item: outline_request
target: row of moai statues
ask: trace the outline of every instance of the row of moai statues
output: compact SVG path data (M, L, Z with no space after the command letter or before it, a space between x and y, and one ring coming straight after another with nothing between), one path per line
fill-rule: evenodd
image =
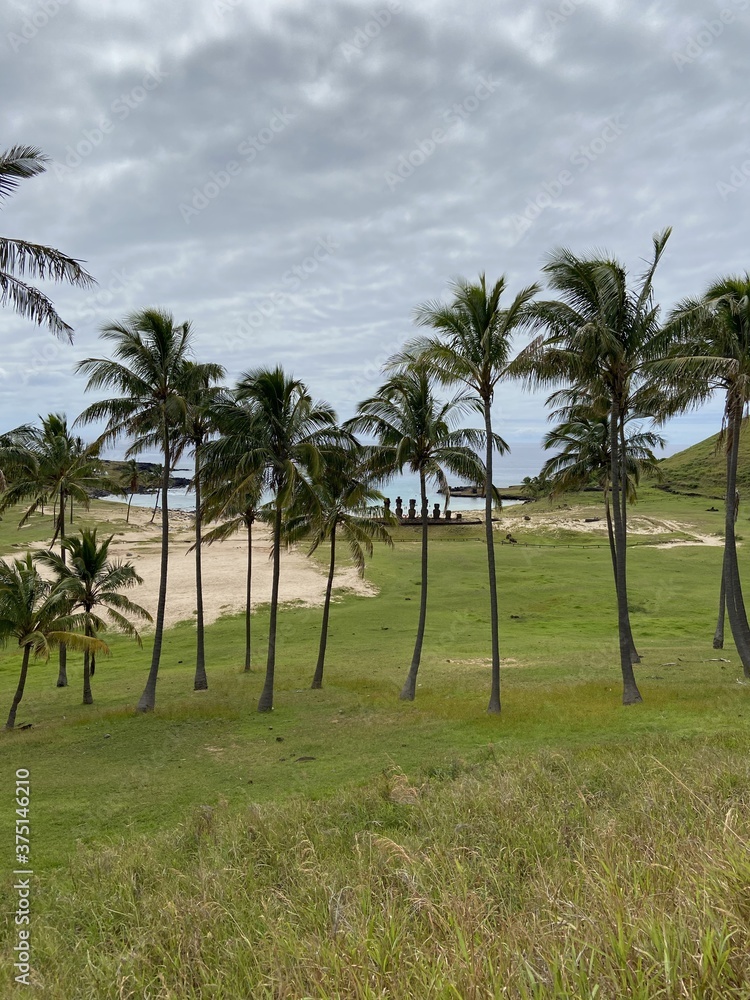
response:
M410 499L408 509L405 516L403 506L403 501L401 497L397 497L395 503L395 516L400 520L412 521L421 520L424 512L417 512L415 499ZM442 519L440 503L436 503L433 507L433 511L430 519L438 521ZM384 503L386 514L391 513L391 502L390 498L385 498ZM449 509L445 511L444 520L454 520L452 511ZM455 521L462 521L462 516L461 512L457 512L455 516Z

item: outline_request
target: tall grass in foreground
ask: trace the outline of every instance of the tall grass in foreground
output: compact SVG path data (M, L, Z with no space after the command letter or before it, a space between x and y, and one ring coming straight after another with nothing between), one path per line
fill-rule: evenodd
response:
M400 772L385 773L371 788L347 791L335 801L296 801L252 807L241 813L199 806L177 830L165 835L76 852L68 872L50 874L35 892L33 934L35 981L48 1000L270 998L404 998L746 998L750 992L750 737L676 740L537 754L500 766L489 748L486 762L470 768L457 759L411 786ZM4 926L0 993L10 995L12 932Z

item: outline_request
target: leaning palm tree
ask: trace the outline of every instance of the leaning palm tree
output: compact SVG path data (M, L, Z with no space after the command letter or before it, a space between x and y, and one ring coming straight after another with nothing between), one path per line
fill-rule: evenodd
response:
M9 730L14 728L18 708L23 696L31 657L48 660L51 648L63 642L71 648L91 653L109 653L109 648L101 640L81 634L85 626L83 615L71 613L71 595L67 581L48 582L41 577L29 553L24 560L0 561L0 644L5 645L14 637L23 654L20 676L5 727Z
M616 558L616 586L620 663L623 685L623 705L643 701L635 679L628 605L626 556L627 538L627 496L624 441L626 420L632 411L655 412L656 399L648 399L649 395L658 396L659 385L646 386L645 364L665 355L671 336L660 326L658 305L654 302L653 278L671 232L667 229L653 237L653 256L635 288L629 284L627 271L619 261L598 252L581 257L564 248L553 251L543 269L551 288L561 296L556 300L533 303L530 310L536 325L544 331L511 364L509 371L536 385L568 384L563 393L569 402L582 395L593 401L597 411L608 419L610 436L610 475Z
M415 363L391 376L374 395L359 404L356 415L344 425L347 429L372 435L378 443L372 467L382 480L407 468L418 474L420 483L422 536L421 541L421 584L419 621L412 660L400 697L404 700L414 700L426 622L428 569L428 516L427 481L434 481L445 495L450 495L445 470L477 484L485 480L485 468L475 451L485 446L486 431L451 428L455 420L468 406L475 406L472 395L462 394L443 404L435 398L430 378L424 366ZM495 436L494 447L502 447L502 442Z
M109 548L114 535L98 543L96 529L80 529L79 535L66 538L62 544L69 558L68 562L52 550L36 553L36 560L52 570L57 580L67 585L66 591L73 611L79 611L83 616L85 635L93 639L107 625L96 609L103 608L110 623L141 645L140 635L130 620L134 617L151 622L151 615L144 608L128 599L122 592L144 582L131 563L109 560ZM91 678L95 672L95 650L84 649L83 704L92 704Z
M317 689L322 688L332 591L336 564L336 543L340 535L347 544L351 558L360 576L364 575L366 558L373 555L373 540L378 540L392 547L393 541L386 527L367 513L366 506L383 502L383 495L371 485L372 475L367 457L359 447L353 446L325 450L322 466L312 483L312 498L306 490L297 509L293 506L285 526L285 535L290 542L310 536L310 556L327 539L330 543L329 566L324 604L318 656L311 687Z
M114 358L89 358L79 362L76 369L88 376L87 391L105 390L109 397L89 405L78 420L85 423L105 419L107 423L100 442L111 442L125 434L133 439L125 457L130 457L154 446L160 448L163 457L161 558L159 590L151 665L145 688L137 706L139 712L151 711L155 708L156 688L162 647L167 588L169 540L169 481L178 429L184 421L186 405L182 392L183 369L191 351L191 328L188 322L176 325L171 314L160 309L146 309L131 315L123 322L104 327L100 337L113 346Z
M342 436L336 427L336 415L328 404L314 401L303 383L286 375L280 367L272 369L257 369L244 373L236 389L236 400L246 409L246 413L228 417L230 440L239 441L239 435L232 435L232 429L242 430L250 420L255 438L253 449L245 456L246 467L256 470L264 469L272 496L273 518L273 564L268 647L265 682L258 704L258 712L270 711L273 706L278 603L283 513L294 497L311 493L307 476L315 476L320 466L322 448L334 446Z
M89 509L91 492L102 485L116 492L119 487L103 474L98 461L100 448L97 442L86 447L81 439L69 430L65 414L51 414L41 419L41 427L26 426L13 432L18 443L26 449L27 461L16 462L14 480L0 498L0 513L17 503L26 506L19 522L20 528L46 503L51 502L54 510L52 546L59 538L62 546L65 536L66 509L68 500L75 500L85 509ZM59 667L57 687L67 686L67 657L65 643L59 644ZM60 553L65 558L64 546Z
M750 272L743 275L725 277L712 283L700 299L689 299L679 303L670 316L668 325L675 333L679 342L673 349L673 358L654 366L654 373L671 384L681 387L683 408L701 403L719 389L724 393L725 401L722 436L726 451L725 539L722 583L731 630L746 677L750 677L750 632L739 573L736 544L737 490L737 474L740 436L744 413L750 401ZM723 616L721 606L715 641L719 642Z
M224 396L225 390L215 384L224 374L224 369L218 365L187 361L184 367L182 378L182 394L186 404L184 419L175 448L175 460L185 449L192 449L194 461L194 474L192 483L195 494L196 507L194 528L195 534L194 553L195 557L196 605L196 667L194 679L194 690L206 690L208 686L205 664L205 639L202 570L202 501L201 494L203 475L201 465L202 449L216 429L213 412L216 405Z
M129 519L133 497L140 489L142 482L142 471L138 462L134 458L127 461L122 472L122 486L129 494L127 506L126 523L129 523Z
M48 296L28 282L27 278L64 282L84 288L94 285L96 280L83 269L80 262L51 247L0 236L0 305L10 304L17 313L39 325L45 325L57 335L72 341L73 330L58 314ZM0 153L0 204L14 192L21 180L31 178L45 171L48 158L35 147L17 145Z
M485 529L488 563L492 658L491 673L491 689L488 712L499 713L501 709L499 631L496 572L492 515L494 493L493 480L493 456L496 449L501 454L507 451L507 445L492 432L492 406L498 384L507 377L513 336L528 324L529 304L538 290L538 285L530 285L517 294L508 308L501 308L500 299L507 285L504 275L489 289L482 273L475 284L460 278L452 283L453 300L448 304L433 300L422 305L416 310L416 323L439 331L437 338L420 337L412 341L401 355L396 356L396 362L416 357L432 371L443 385L459 385L480 399L485 429Z

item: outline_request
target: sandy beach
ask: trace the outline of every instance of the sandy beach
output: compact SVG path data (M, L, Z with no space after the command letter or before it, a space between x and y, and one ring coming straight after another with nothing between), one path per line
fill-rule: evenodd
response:
M151 525L151 510L131 507L130 524L125 521L125 507L115 509L94 504L89 516L115 524L115 536L110 547L110 557L132 562L144 583L128 595L155 616L158 596L161 528L159 517ZM244 611L247 561L247 537L240 533L226 541L203 547L204 614L207 625L223 615ZM195 554L188 551L194 542L193 515L180 511L170 511L170 547L167 600L165 622L167 626L195 618ZM313 560L308 559L302 546L282 553L280 588L280 602L307 606L323 605L327 576ZM271 534L265 524L253 527L252 607L270 602L272 569L270 560ZM378 592L351 567L344 567L335 574L334 588L372 597ZM41 543L32 547L43 548Z

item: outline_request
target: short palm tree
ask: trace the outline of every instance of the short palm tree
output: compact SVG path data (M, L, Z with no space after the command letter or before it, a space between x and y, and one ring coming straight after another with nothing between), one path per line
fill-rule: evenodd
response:
M122 484L129 494L127 508L126 523L129 523L129 519L132 502L134 496L139 490L142 484L143 475L139 463L134 459L130 459L125 463L125 467L122 474Z
M436 399L427 370L418 363L391 376L373 396L360 403L354 417L344 425L347 429L373 436L377 443L372 468L382 480L407 468L418 474L420 483L422 536L421 541L421 581L419 621L412 660L400 697L405 700L414 700L426 622L428 569L428 516L427 483L432 480L447 497L449 488L445 470L477 484L485 480L485 468L475 451L485 446L485 431L451 428L455 420L472 402L472 397L464 394L442 404ZM503 446L497 438L494 446Z
M731 630L746 677L750 677L750 631L740 579L736 545L737 475L740 436L744 413L750 401L750 273L720 279L712 283L701 298L682 301L671 313L668 325L679 341L672 350L673 357L655 366L655 375L681 387L684 406L697 405L718 389L724 393L725 401L723 435L726 451L725 541L722 583ZM716 640L722 624L723 615L720 609Z
M322 465L312 484L312 498L307 490L302 496L299 510L292 509L285 525L285 532L289 542L310 536L310 555L327 539L330 543L329 564L318 656L311 687L318 690L322 687L332 591L336 562L336 542L340 535L346 543L352 560L360 575L364 575L366 557L372 556L374 539L393 546L392 538L386 527L367 513L367 504L383 503L383 495L371 485L372 476L367 458L359 448L352 446L324 450Z
M203 475L201 467L202 449L216 429L213 411L217 403L224 396L224 390L215 384L224 374L222 366L187 361L184 366L182 392L186 404L184 418L175 448L175 459L184 449L192 449L194 461L194 474L192 483L196 499L194 553L195 557L196 603L196 667L194 679L194 690L207 690L208 684L205 663L205 639L202 570L202 499L201 495Z
M151 622L151 615L144 608L128 599L122 592L144 582L131 563L109 560L109 549L113 536L97 542L97 529L80 529L79 534L64 539L63 546L70 560L50 551L36 553L36 560L52 570L60 583L65 583L71 610L83 613L84 634L92 639L107 626L97 609L103 608L110 623L141 645L140 635L129 618L137 618ZM84 654L83 704L93 704L90 679L95 674L95 652L85 649Z
M50 501L55 509L52 545L59 539L64 542L67 501L76 500L85 509L89 509L91 491L102 486L115 490L119 487L102 473L98 459L100 449L97 442L86 447L80 438L70 432L65 414L50 414L41 420L41 427L28 426L14 431L17 441L25 447L27 459L16 464L14 480L0 498L0 512L15 504L28 504L19 522L19 528L37 511ZM67 686L67 664L66 647L63 642L59 647L59 667L57 687ZM64 546L60 553L65 558Z
M10 730L15 726L17 710L24 693L30 658L48 660L51 648L62 643L72 648L91 653L109 653L107 645L100 640L82 634L85 627L83 615L71 613L71 596L67 581L51 583L40 576L29 553L24 560L0 561L0 644L6 644L14 638L23 654L20 676L5 727Z
M501 454L508 450L507 445L492 432L492 406L498 384L507 377L513 336L528 324L528 306L538 290L538 285L531 285L519 292L507 308L501 307L501 298L507 284L504 275L489 289L482 273L475 284L460 277L451 284L453 299L447 305L438 301L427 302L416 309L416 323L439 331L436 338L419 337L410 343L401 357L408 361L409 356L416 357L432 371L443 385L458 385L479 398L485 429L485 529L488 563L492 659L491 670L491 688L488 712L499 713L501 709L499 631L496 572L492 515L494 494L493 479L493 456L496 449Z
M273 707L282 524L284 512L294 498L310 492L309 477L315 478L321 463L321 449L335 445L340 438L334 411L325 403L313 401L304 383L287 375L279 366L273 369L255 369L244 374L236 389L236 400L246 408L246 414L235 417L239 430L246 426L249 417L255 438L254 446L244 459L249 469L263 469L272 495L273 521L273 563L268 652L264 685L258 704L258 712L270 711ZM232 420L229 416L230 439L239 440L232 432Z
M172 315L163 310L146 309L131 315L122 323L115 323L104 328L100 336L113 347L114 358L89 358L79 362L76 369L88 376L87 391L106 391L108 397L90 405L78 419L83 423L105 419L107 423L100 441L110 442L126 434L133 440L126 457L137 454L149 447L157 446L163 454L161 560L159 590L151 666L145 688L137 706L139 712L153 711L155 705L157 680L162 647L167 588L169 543L169 480L179 428L185 420L186 402L182 394L184 365L191 357L191 326L186 322L175 326Z
M631 412L656 412L660 385L647 383L646 365L667 353L671 335L660 325L658 305L654 302L653 279L671 232L667 229L653 237L653 256L635 288L629 284L627 270L618 260L597 252L580 257L565 248L552 251L543 269L551 288L560 295L556 300L534 302L529 310L536 326L544 331L511 364L508 371L536 385L568 384L562 395L570 401L581 395L593 402L598 412L608 420L610 436L610 475L616 556L618 631L624 705L642 701L633 670L633 650L628 606L626 557L627 537L627 495L624 446L625 424Z
M0 237L0 305L10 304L15 311L35 324L47 326L56 335L72 341L73 330L58 314L48 296L28 282L27 278L64 282L83 288L92 286L96 281L83 268L80 262L51 247L32 243L23 240ZM0 153L0 204L13 193L21 180L31 178L45 171L48 160L36 147L16 145Z

